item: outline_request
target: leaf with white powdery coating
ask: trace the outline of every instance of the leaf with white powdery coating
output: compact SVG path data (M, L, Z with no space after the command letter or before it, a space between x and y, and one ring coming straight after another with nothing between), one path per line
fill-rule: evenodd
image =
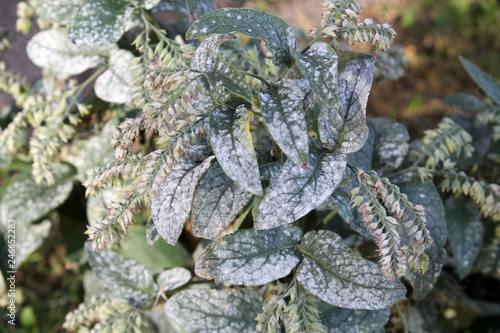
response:
M209 167L214 158L213 156L206 159L200 164L187 157L180 159L174 167L171 173L167 178L164 186L157 200L152 201L151 208L151 214L158 232L168 244L175 245L183 229L191 210L191 205L194 195L195 189L199 180Z
M230 178L225 173L218 162L214 162L200 180L194 196L191 218L193 232L195 236L206 239L215 239L237 216L240 211L246 206L253 196L253 194L245 190Z
M303 98L303 94L301 89L295 81L287 78L282 78L275 87L259 93L261 104L261 110L270 134L286 155L297 165L306 168L308 167L309 149L307 127L305 116L302 108Z
M292 49L292 52L297 62L297 64L308 81L311 88L323 102L333 108L338 108L337 83L337 66L338 58L334 50L327 44L323 42L314 42L307 51L303 54Z
M130 62L134 59L134 55L131 52L123 50L116 50L111 52L109 63L110 68L98 77L95 83L94 89L97 96L102 100L113 103L127 103L131 101L131 90L133 87L133 81L129 70Z
M223 35L211 35L206 38L196 49L191 64L191 68L197 71L206 72L212 71L218 61L219 57L219 42Z
M295 165L291 160L287 160L283 166L280 174L267 190L256 217L254 227L258 230L273 228L284 224L291 223L304 216L325 201L333 192L342 180L346 164L346 156L342 154L330 153L324 151L319 143L313 139L310 148L310 165L308 169L303 169Z
M76 45L105 45L114 43L118 41L124 33L127 22L133 10L129 1L125 0L88 0L79 10L74 18L68 34L69 39Z
M45 0L38 3L37 10L37 14L45 20L49 22L55 22L60 24L67 25L71 24L73 18L76 14L78 10L86 0Z
M213 71L204 73L205 75L212 86L216 87L223 86L231 92L244 98L252 103L253 99L252 93L248 84L243 76L239 72L237 69L227 63L221 61L215 64Z
M209 123L210 127L210 139L216 156L218 161L225 172L229 177L238 183L246 190L258 195L262 195L263 190L261 185L258 164L250 130L250 122L253 118L253 113L247 110L243 107L239 107L235 110L226 105L222 105L215 108L211 114Z
M184 268L180 267L177 267L164 271L160 273L157 279L157 283L160 287L162 291L167 291L175 289L180 287L184 285L190 281L191 275L190 271Z
M246 333L255 332L257 322L254 318L262 311L262 296L254 290L185 290L176 294L168 300L165 306L165 313L179 325L188 332L203 332L232 333L237 332Z
M259 286L278 279L287 276L300 260L294 254L294 250L302 235L302 231L296 227L286 225L281 227L268 230L259 231L250 229L240 230L234 234L230 234L210 244L204 251L196 264L195 271L198 276L209 279L214 279L221 282L227 282L237 285Z
M329 304L344 308L372 310L378 310L386 308L395 303L406 294L406 287L398 280L390 282L382 273L378 264L369 261L354 253L351 249L347 247L340 236L328 230L321 230L317 232L309 232L303 238L299 249L304 255L304 259L297 272L297 279L307 290Z
M38 66L68 76L79 74L91 68L104 64L105 55L110 51L110 47L94 46L78 46L73 44L69 41L65 31L61 29L51 29L39 32L30 40L27 46L27 52L28 56L33 63Z
M85 248L89 258L89 262L93 270L98 276L103 287L110 291L113 296L123 298L127 300L135 306L140 306L153 297L158 288L154 281L152 276L145 266L133 260L130 260L110 250L104 250L100 252L93 252L91 243L87 241Z
M472 206L470 202L462 197L460 198L452 197L446 201L445 206L448 238L450 243L459 277L461 279L466 277L473 265L476 258L480 251L484 233L483 226L480 220L479 212Z
M273 61L275 65L288 67L293 64L293 59L290 53L290 48L295 49L296 39L292 29L285 21L278 17L258 10L245 8L224 8L209 13L200 18L192 24L186 34L186 39L190 39L202 37L214 34L228 34L238 32L256 38L264 39L266 46L270 49L274 56Z
M358 54L353 55L350 51L343 57L348 57L348 63L339 65L338 88L339 105L334 107L323 105L319 118L319 131L322 142L335 151L341 153L352 153L360 149L366 141L369 133L366 124L366 107L371 86L373 79L374 65L374 61L372 56Z

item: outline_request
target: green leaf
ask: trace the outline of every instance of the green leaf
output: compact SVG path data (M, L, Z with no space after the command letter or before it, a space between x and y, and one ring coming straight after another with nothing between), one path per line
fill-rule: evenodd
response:
M191 68L197 71L206 72L214 71L213 70L219 58L219 42L223 35L212 35L208 37L197 47L191 63Z
M284 78L278 82L275 87L259 93L261 104L261 108L262 114L271 135L276 142L287 156L296 164L305 168L308 167L309 148L308 141L307 126L304 113L302 109L303 97L302 91L296 82L290 79Z
M429 265L427 270L423 275L412 272L409 277L417 296L423 298L426 294L432 290L441 272L446 256L446 252L443 248L446 243L447 238L445 214L445 210L440 196L434 184L430 181L420 182L419 177L415 175L402 182L395 182L399 186L401 192L407 195L409 201L416 205L423 205L426 209L426 225L434 244L427 248L425 252L429 258Z
M37 8L37 14L46 21L51 22L58 23L64 25L69 25L72 21L78 10L83 4L86 0L45 0L38 3Z
M393 120L380 118L367 118L367 124L370 132L367 140L364 146L358 151L348 155L348 161L366 170L374 169L379 171L386 172L397 169L401 164L409 149L409 135L407 129L402 125Z
M110 47L94 46L76 46L70 42L64 30L58 29L51 29L39 32L30 40L27 46L27 54L31 61L36 65L45 69L53 71L63 76L69 76L79 74L90 68L96 67L104 64L105 55L110 52Z
M346 156L341 154L331 153L324 151L317 140L312 140L310 150L310 167L307 169L303 169L297 166L290 160L286 161L279 176L267 189L263 200L260 205L258 214L255 219L254 227L259 230L273 228L284 224L291 223L304 216L323 202L330 196L342 180L346 164Z
M159 234L154 223L153 219L151 217L147 220L146 229L146 234L147 244L148 246L152 246L160 239L160 235Z
M253 113L247 110L243 107L239 107L235 110L226 105L215 107L210 117L210 139L217 159L226 174L246 190L258 195L262 195L263 191L260 179L258 164L256 154L254 150L252 138L250 131L250 121L253 120Z
M200 179L209 167L214 157L207 158L204 162L200 164L188 157L184 157L174 166L170 175L168 176L164 186L157 200L152 201L151 208L151 214L158 232L169 244L175 245L183 229L189 215L191 209L191 205L194 195L195 189Z
M112 103L131 103L131 90L133 87L133 81L129 69L131 61L135 58L131 52L123 50L116 50L111 52L109 63L110 68L98 77L95 83L94 89L97 96L98 97L103 100Z
M247 204L253 196L253 194L244 190L244 189L225 174L219 163L214 162L200 180L195 193L193 203L191 219L193 232L195 236L207 239L214 239L236 218L238 214Z
M297 272L297 279L307 290L331 305L352 309L378 310L386 308L395 303L406 294L406 287L398 280L390 282L382 273L379 265L354 254L352 250L346 246L341 237L329 230L321 230L317 232L310 232L305 235L299 248L304 255L304 259Z
M333 306L321 301L318 305L318 309L320 312L320 318L322 323L327 329L327 333L371 333L384 327L389 320L390 312L388 308L380 310L362 310L346 309Z
M305 118L307 126L307 130L311 130L313 128L315 119L315 104L316 100L315 95L309 85L308 81L305 79L295 79L300 88L302 92L304 97L302 107L303 105L303 110L305 114Z
M452 250L459 277L462 279L466 277L473 265L476 258L480 251L484 233L483 226L480 220L479 212L474 208L470 202L462 197L459 198L451 197L446 202L445 206L447 230L449 240Z
M333 108L338 108L337 81L337 65L338 57L334 50L327 44L323 42L314 42L304 54L295 50L291 50L298 66L308 81L311 88L320 99L326 104Z
M198 17L202 16L216 9L215 8L214 0L175 0L171 1L167 0L162 0L158 6L154 10L154 12L168 11L169 12L179 12L184 14L193 16Z
M295 49L296 40L292 28L285 21L280 18L268 13L253 9L243 8L223 8L225 9L216 10L205 15L193 23L186 34L186 39L198 38L214 34L228 34L237 32L247 35L251 37L263 39L266 43L266 47L270 49L274 56L273 61L275 65L288 67L293 64L293 59L290 53L290 49Z
M161 1L162 0L133 0L133 2L137 3L137 5L144 8L148 10L150 10L158 5Z
M74 18L68 34L69 39L76 45L105 45L114 43L118 41L124 33L127 21L128 21L133 10L129 1L125 0L88 0L80 9Z
M190 281L191 275L190 271L184 268L176 267L171 269L164 271L159 275L157 279L157 283L160 287L162 291L167 291L175 289L180 287L184 285Z
M62 204L69 196L73 188L73 184L70 178L74 174L73 169L67 165L61 164L52 164L51 171L55 180L55 185L37 184L31 176L21 176L13 181L5 188L0 205L0 215L1 219L0 224L6 227L7 220L15 220L18 226L22 225L27 226L32 222L39 219Z
M253 319L261 312L262 302L262 296L254 290L185 290L176 294L168 300L165 306L165 313L184 329L188 332L212 332L214 333L255 332L257 321Z
M11 158L8 152L6 145L2 142L0 142L0 169L5 167L9 166L11 162Z
M472 78L481 88L496 104L500 106L500 83L471 62L466 59L460 56L459 58L462 64L468 73Z
M335 151L341 153L352 153L361 149L368 137L368 129L366 125L366 107L373 78L374 64L373 56L361 55L356 55L353 59L348 62L344 67L340 66L340 73L338 79L338 88L339 106L331 107L325 104L323 106L319 118L319 130L322 142ZM347 57L343 52L342 56Z
M238 231L234 234L230 234L212 243L204 250L195 267L195 272L198 276L208 279L214 279L221 282L226 282L237 285L259 286L271 282L288 275L294 267L298 264L299 260L294 254L295 248L303 233L299 228L286 225L274 229L259 231L248 229Z
M223 86L231 92L235 94L244 98L252 103L253 99L252 93L248 84L243 76L239 72L237 69L227 63L221 61L215 64L213 71L204 73L205 75L212 86L215 87Z
M127 259L120 255L110 250L104 250L100 252L93 252L91 243L87 241L85 248L89 258L89 262L92 268L99 278L102 286L110 292L112 296L124 298L135 306L140 306L152 298L156 292L158 287L155 283L151 274L145 266L136 262L137 261Z
M121 247L116 251L127 258L135 260L143 264L149 269L156 272L161 269L183 266L183 267L187 267L190 260L190 256L188 252L181 244L177 244L174 246L168 244L163 241L159 241L150 246L147 243L147 228L143 225L131 225L129 228L129 232L128 237L125 241L121 242Z

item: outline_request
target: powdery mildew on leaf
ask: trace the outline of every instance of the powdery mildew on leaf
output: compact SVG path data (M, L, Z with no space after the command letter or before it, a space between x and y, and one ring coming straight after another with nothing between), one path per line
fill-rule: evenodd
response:
M368 129L366 125L366 107L373 78L374 64L373 57L364 55L353 59L341 70L338 79L338 89L339 105L334 108L324 104L319 117L319 129L322 142L335 151L341 153L352 153L360 149L364 144L368 137Z
M150 217L147 222L146 229L146 234L147 242L148 246L152 246L156 241L160 239L160 235L158 232L154 223L154 220Z
M294 50L292 52L296 60L296 62L309 83L310 87L323 102L333 108L338 108L337 83L337 67L338 57L334 50L326 43L320 41L313 43L307 51L303 54Z
M191 205L194 195L195 189L199 180L209 167L214 157L210 157L206 159L200 164L187 157L185 157L179 160L168 177L160 194L157 200L152 201L151 208L151 214L158 232L168 244L175 245L183 229L191 210Z
M274 56L273 63L279 66L290 66L293 62L290 52L290 48L295 49L296 40L292 28L285 21L280 18L268 13L253 9L241 8L224 8L212 12L200 18L192 24L186 34L186 39L190 39L202 37L214 34L228 34L238 32L256 38L264 39L266 46L270 49Z
M222 36L220 35L211 35L204 40L199 46L196 50L192 60L191 65L192 69L203 72L208 72L213 70L219 58L219 41Z
M131 90L133 86L133 82L129 68L131 62L134 58L134 56L131 52L123 50L115 50L111 52L109 63L110 68L98 77L95 83L94 89L97 96L102 100L113 103L129 103L131 100Z
M61 205L69 196L73 188L73 184L70 178L73 174L72 170L68 165L58 164L52 164L51 171L55 180L55 185L38 184L30 177L23 178L12 181L4 190L0 204L0 215L1 219L0 224L7 228L7 220L15 220L17 226L22 225L28 226L28 224L42 217L55 208Z
M286 155L299 166L306 167L308 166L309 149L307 127L305 116L302 108L303 96L301 89L295 81L284 77L275 87L259 93L261 104L261 110L270 134Z
M138 5L148 10L152 9L153 8L158 5L161 1L162 0L142 0L136 1L138 0L133 0L133 2L137 2Z
M294 250L302 235L302 231L296 227L286 225L274 229L259 231L248 229L238 231L234 234L230 234L210 244L204 251L196 264L195 271L198 276L232 284L257 286L271 282L288 275L294 267L298 264L299 260L294 254Z
M390 311L388 308L380 310L362 310L346 309L333 306L323 302L318 304L318 308L320 311L320 318L322 323L327 329L327 333L372 333L384 328L389 319Z
M171 269L164 271L160 273L157 279L157 283L163 292L164 291L172 290L180 287L184 285L190 281L191 275L190 271L184 268L180 267L176 267Z
M37 10L37 14L45 20L51 22L59 23L65 25L71 24L73 18L76 14L78 10L83 4L86 0L45 0L38 3Z
M123 0L116 0L112 1L104 0L88 0L80 9L74 18L68 34L69 39L76 45L105 45L117 42L124 33L127 21L132 13L133 9L130 5L129 1Z
M100 252L93 252L91 243L87 241L85 248L89 258L89 262L93 270L98 276L102 286L111 292L113 296L126 299L135 306L139 306L153 297L158 288L154 281L152 276L145 266L133 260L130 260L110 250L104 250Z
M261 185L258 164L250 130L250 122L253 118L253 113L247 110L243 107L239 107L235 110L226 105L222 105L214 109L210 116L210 139L217 159L225 173L232 179L242 186L246 190L258 195L262 195L263 190Z
M303 109L305 114L305 118L307 126L307 130L311 130L314 124L315 116L315 112L314 108L315 104L315 95L309 85L308 81L305 79L296 79L295 81L299 86L304 96L303 101Z
M223 86L231 92L244 98L252 103L253 99L252 93L248 84L244 77L241 75L237 69L227 63L223 62L219 62L215 64L213 71L206 73L206 76L211 85L215 87Z
M281 225L293 222L304 216L323 202L330 196L342 180L346 164L346 156L342 154L331 153L325 152L317 141L313 140L310 147L310 165L308 169L303 169L294 164L290 159L286 161L279 176L267 189L266 194L260 205L258 213L255 219L254 225L257 230L268 229Z
M16 244L15 262L16 268L20 266L31 253L38 249L49 235L52 224L50 220L47 219L37 224L26 224L16 223ZM7 243L8 239L5 240Z
M310 232L305 235L299 248L304 255L304 259L297 273L297 279L307 290L329 304L343 308L354 309L377 310L384 309L401 299L406 293L406 287L398 280L390 281L383 275L378 264L369 261L354 253L351 249L347 247L340 236L328 230L321 230L317 232Z
M31 39L27 46L27 54L31 61L37 66L69 76L79 74L90 68L104 64L104 56L110 51L110 47L80 46L74 45L69 41L65 31L61 29L51 29L39 32Z
M451 197L446 202L445 207L448 238L452 249L454 259L460 279L464 279L472 267L476 258L480 251L484 233L483 226L480 220L479 212L472 206L470 202L461 198Z
M176 294L168 300L165 306L165 313L186 331L192 333L196 332L239 333L255 332L257 321L253 319L262 311L262 296L253 290L185 290Z
M225 174L219 163L215 162L212 165L200 180L196 190L193 202L191 218L193 232L195 236L207 239L215 239L237 216L240 211L246 206L253 196L253 194L245 190Z

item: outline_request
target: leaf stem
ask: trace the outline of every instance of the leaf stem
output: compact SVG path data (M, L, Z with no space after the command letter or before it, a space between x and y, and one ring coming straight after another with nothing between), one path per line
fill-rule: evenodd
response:
M240 74L248 76L255 78L259 80L265 84L270 88L274 88L272 86L267 80L260 76L249 72L244 71L240 71L239 70Z
M406 319L403 314L398 304L396 302L395 306L397 310L399 318L401 319L401 322L403 326L404 333L409 333L408 322L407 324Z

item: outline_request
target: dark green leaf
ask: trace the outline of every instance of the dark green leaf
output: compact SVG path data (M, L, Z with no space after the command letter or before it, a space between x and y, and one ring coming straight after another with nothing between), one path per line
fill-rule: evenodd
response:
M496 104L500 105L500 83L491 76L487 74L478 67L471 62L464 58L460 56L460 60L462 64L472 78L481 88Z
M244 77L240 74L238 70L232 66L224 62L219 62L215 64L213 71L205 73L206 76L211 85L215 87L223 86L231 92L244 98L252 103L253 99L252 93L249 86Z
M240 107L235 110L226 105L215 107L210 117L210 139L218 161L226 174L246 190L257 195L262 195L263 190L261 185L257 158L254 150L252 138L250 131L250 122L253 118L253 113L245 109Z
M352 309L378 310L387 308L406 295L406 287L398 280L390 282L383 274L378 264L369 261L353 253L351 249L347 247L341 237L329 230L321 230L317 232L310 232L305 235L299 248L304 255L304 259L297 273L297 279L307 290L331 305Z
M466 93L456 93L445 98L445 102L450 105L459 107L466 111L471 111L475 112L479 111L483 104L481 100L474 96Z
M219 163L215 162L201 178L197 187L193 202L192 214L191 218L193 233L198 237L208 239L215 239L237 216L240 211L245 207L252 197L252 193L246 191L239 185L229 178L224 172Z
M291 223L304 216L323 202L330 196L341 181L343 177L346 164L346 159L345 155L325 152L316 140L315 140L311 142L310 151L310 167L307 169L303 169L294 164L290 159L286 161L279 176L266 191L267 192L259 208L259 211L255 219L255 229L270 229L284 224Z
M333 108L338 108L337 81L337 62L338 58L334 50L327 44L323 42L314 42L307 51L303 54L294 50L291 51L297 62L297 64L308 81L311 88L320 99L326 104Z
M123 298L127 300L135 306L140 306L153 297L156 292L158 287L155 283L151 274L144 265L140 264L133 260L129 260L118 254L109 250L104 250L100 252L93 252L91 243L87 241L85 248L89 257L89 262L92 268L99 278L102 286L110 292L113 296Z
M214 157L208 158L200 164L187 156L178 161L172 170L171 174L168 176L164 186L157 200L152 201L151 208L151 214L158 232L169 244L175 245L184 227L190 212L195 190L199 180L209 167Z
M368 129L366 125L366 107L373 78L374 64L373 56L361 55L357 55L340 69L338 80L338 89L339 105L334 107L323 105L319 119L319 129L322 142L335 151L341 153L352 153L360 149L364 144L368 137ZM346 57L345 53L341 54Z
M304 96L303 101L303 109L305 114L305 118L307 126L307 130L311 130L313 127L315 118L315 103L316 99L314 93L310 87L308 81L305 79L295 79L300 88Z
M238 231L234 234L230 234L210 244L204 251L196 265L195 271L198 276L205 278L238 285L247 285L256 286L265 284L287 276L300 260L294 254L294 250L302 235L302 231L296 227L286 225L274 229L259 231L248 229Z
M268 13L253 9L241 8L224 8L205 15L192 24L186 34L186 39L190 39L202 37L214 34L226 34L238 32L253 37L263 39L268 47L274 55L273 63L279 66L289 66L293 63L293 59L290 53L290 48L294 49L296 41L293 30L285 21L280 18Z
M302 109L303 97L302 91L296 82L290 79L285 78L280 80L275 88L270 88L259 93L260 97L262 114L270 133L273 138L283 151L293 162L299 166L307 168L308 164L308 153L309 149L308 142L307 125L305 119L305 115Z
M74 18L68 34L70 40L77 45L105 45L114 43L118 41L124 33L127 22L133 10L129 1L125 0L88 0L80 9Z
M238 333L254 332L257 324L254 318L261 312L262 302L262 297L256 291L250 290L186 290L178 293L169 299L165 306L165 313L184 329L188 332Z
M483 226L480 220L479 212L471 205L470 201L466 200L462 197L460 198L452 197L446 201L445 207L448 238L451 246L455 262L460 279L464 279L472 267L481 247L483 236Z

